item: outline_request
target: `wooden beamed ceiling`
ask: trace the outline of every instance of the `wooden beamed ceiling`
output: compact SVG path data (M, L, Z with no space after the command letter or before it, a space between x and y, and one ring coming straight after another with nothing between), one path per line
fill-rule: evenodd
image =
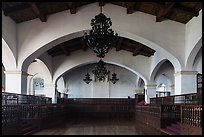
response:
M117 45L115 49L116 51L125 50L131 52L133 56L142 55L149 57L153 55L154 55L155 50L152 49L140 43L123 37L119 37L119 40ZM53 57L61 55L64 55L69 56L71 53L72 52L79 50L87 51L86 50L88 49L82 39L82 37L80 37L62 43L52 48L47 51L49 55L51 55Z
M199 12L202 8L202 2L99 2L98 6L105 6L107 3L117 5L126 8L126 10L127 16L136 12L142 12L156 16L155 20L156 22L160 22L166 20L171 20L185 24L191 19L198 16ZM68 11L72 14L76 14L79 10L80 12L80 7L86 5L93 3L94 2L2 2L2 9L4 13L5 16L8 16L12 18L16 23L20 23L26 21L38 18L43 22L46 22L48 18L47 17L48 15L63 11L70 10Z
M155 16L155 22L161 22L167 20L172 20L181 23L185 24L189 22L193 17L197 17L199 14L199 12L202 8L202 2L98 2L98 6L106 6L106 4L112 4L126 8L126 12L127 16L134 13L141 12ZM27 21L38 18L40 19L40 21L45 23L49 20L48 15L63 11L67 11L71 14L75 14L80 11L81 7L92 3L94 2L2 2L2 9L5 16L9 16L12 19L17 23L19 23ZM154 54L154 50L142 44L132 40L123 37L119 37L119 41L115 49L116 51L125 50L131 52L133 56L142 55L149 57ZM76 38L57 45L51 49L47 51L49 55L54 56L52 57L64 54L64 55L68 56L74 51L81 50L85 51L89 48L85 46L85 45L81 37L80 38Z

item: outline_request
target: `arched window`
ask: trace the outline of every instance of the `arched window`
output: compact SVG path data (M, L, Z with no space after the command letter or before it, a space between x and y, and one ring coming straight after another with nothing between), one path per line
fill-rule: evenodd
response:
M40 78L34 78L33 81L33 88L34 94L40 96L44 96L44 79Z
M163 83L162 83L160 84L159 84L156 91L156 95L157 97L170 96L170 92L168 91L167 90L167 85Z

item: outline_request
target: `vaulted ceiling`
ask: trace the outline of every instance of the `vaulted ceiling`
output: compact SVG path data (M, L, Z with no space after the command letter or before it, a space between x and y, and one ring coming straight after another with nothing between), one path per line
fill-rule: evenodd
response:
M99 2L98 6L103 6L108 3L120 6L126 8L127 16L136 12L142 12L156 16L154 21L159 22L166 20L171 20L185 24L194 17L197 17L199 14L199 12L202 8L202 2ZM17 23L19 23L27 21L38 18L43 22L47 22L48 19L47 16L52 14L66 10L72 14L76 14L80 9L80 7L94 2L2 2L2 9L5 16L9 16L12 19ZM154 50L140 43L123 37L119 37L119 43L116 48L116 51L122 50L131 51L133 56L139 55L150 56L154 54ZM47 51L50 56L56 56L64 54L69 56L71 52L78 50L82 50L86 51L87 49L81 37L64 42L58 45Z

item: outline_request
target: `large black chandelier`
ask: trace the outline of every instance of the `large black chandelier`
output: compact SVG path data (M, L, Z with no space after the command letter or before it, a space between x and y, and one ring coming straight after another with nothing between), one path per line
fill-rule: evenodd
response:
M116 47L117 41L118 43L118 37L117 39L118 33L114 34L114 31L110 28L112 25L111 19L106 17L102 12L102 7L101 5L101 10L100 14L95 16L95 18L91 20L92 31L91 29L88 35L85 31L84 38L83 37L85 44L95 52L99 58L104 58L106 53L108 53L108 51L114 47Z
M83 39L85 43L85 45L92 49L100 59L100 60L97 64L92 72L96 78L100 81L105 81L106 77L109 76L110 71L106 69L104 61L100 58L104 58L106 53L108 53L108 51L117 45L118 41L118 33L114 34L114 31L110 28L112 25L111 19L106 17L102 12L102 7L101 5L101 10L99 15L96 15L94 19L91 20L92 31L91 29L89 33L90 34L85 33ZM119 80L116 75L115 73L113 74L112 75L111 82L114 84ZM90 78L90 74L87 73L85 79L82 79L88 84L93 80L91 79Z

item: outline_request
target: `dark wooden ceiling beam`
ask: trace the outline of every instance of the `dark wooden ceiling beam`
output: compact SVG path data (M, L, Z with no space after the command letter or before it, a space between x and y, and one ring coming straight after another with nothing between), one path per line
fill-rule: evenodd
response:
M174 7L173 10L177 12L181 12L187 14L188 14L194 17L195 16L196 18L199 14L199 12L193 10L188 8L182 7Z
M27 10L28 10L32 7L28 4L21 4L23 5L19 5L12 7L4 9L3 9L5 17L6 16L8 16L16 13L20 11Z
M139 55L139 54L143 47L142 44L139 43L137 47L133 50L133 56L135 56Z
M170 2L166 3L163 7L162 5L159 11L156 16L156 22L160 22L164 20L165 20L165 16L169 13L171 12L169 11L171 11L173 6L174 6L175 3L174 2Z
M127 4L126 3L127 10L127 14L131 14L135 12L135 9L134 8L136 3L134 2L126 2Z
M42 22L46 22L47 20L46 16L44 14L37 3L36 2L32 2L31 5L32 9L34 12L38 17L38 19L39 17Z
M80 38L81 45L81 49L84 51L86 51L88 48L85 43L83 39L84 38Z
M65 50L64 44L63 46L61 43L60 48L67 57L68 55L69 57L70 53L66 48Z
M76 3L75 2L71 2L70 9L70 13L72 14L76 14Z
M120 51L121 49L122 44L123 40L122 36L121 38L120 36L119 39L117 46L116 44L116 51Z
M99 2L99 6L103 6L107 3L104 2Z

